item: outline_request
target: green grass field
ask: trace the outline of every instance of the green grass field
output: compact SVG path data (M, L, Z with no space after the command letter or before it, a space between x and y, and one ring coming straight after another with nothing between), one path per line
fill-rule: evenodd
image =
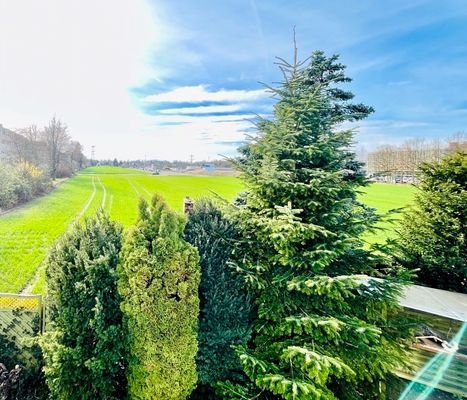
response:
M382 220L378 225L379 230L372 234L368 234L364 237L368 244L377 243L382 243L388 238L392 238L396 235L394 231L397 227L397 221L402 217L404 210L411 205L417 190L416 186L395 184L371 184L370 186L363 189L359 199L367 205L377 210L377 214L382 216L393 210L403 208L400 212L388 214L388 220ZM391 219L396 221L391 223Z
M189 195L192 199L216 194L230 201L242 188L242 183L238 178L221 176L154 176L138 170L112 167L93 167L85 170L77 176L66 181L49 195L39 198L18 209L12 211L0 217L0 292L18 292L24 289L38 293L43 292L44 278L43 269L39 268L51 246L61 235L75 223L87 216L91 216L102 206L112 217L127 227L134 223L137 217L137 205L140 198L150 199L153 193L160 193L174 210L182 211L183 197ZM381 213L410 204L416 188L405 185L372 184L361 195L361 200ZM390 235L395 226L383 222L382 227L388 228L386 232L379 231L376 235L369 235L367 239L369 243L380 242Z

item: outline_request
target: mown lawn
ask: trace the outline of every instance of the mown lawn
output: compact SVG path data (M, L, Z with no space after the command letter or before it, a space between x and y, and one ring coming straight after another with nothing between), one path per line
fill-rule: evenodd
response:
M379 221L378 226L379 230L372 234L368 234L364 237L368 244L377 243L382 243L388 238L394 238L398 220L402 218L404 212L413 202L415 194L418 190L415 186L404 184L390 184L374 183L363 189L359 197L362 202L377 210L377 214L381 216L387 215L386 220ZM398 212L392 212L388 215L389 211L400 209Z
M176 210L182 211L183 199L187 195L194 199L204 196L220 196L231 201L242 188L242 183L238 178L222 176L154 176L138 170L113 167L93 167L85 170L77 176L69 180L49 195L35 200L27 205L0 217L0 292L18 292L29 283L28 289L36 293L42 293L45 279L43 271L35 278L35 274L53 243L75 222L92 215L100 208L105 209L111 217L127 227L134 223L137 217L139 201L141 197L149 200L155 192L164 197L169 205ZM416 188L405 185L373 184L364 189L360 197L363 202L377 209L379 213L385 213L392 209L403 207L411 203ZM387 229L387 232L379 231L374 235L367 235L366 239L369 243L380 242L393 234L394 226L384 221L380 226Z
M0 217L0 292L18 292L26 284L46 255L50 247L67 228L81 213L85 213L88 202L93 203L95 196L92 176L78 176L64 183L50 194L44 197L39 198L20 208L10 212Z

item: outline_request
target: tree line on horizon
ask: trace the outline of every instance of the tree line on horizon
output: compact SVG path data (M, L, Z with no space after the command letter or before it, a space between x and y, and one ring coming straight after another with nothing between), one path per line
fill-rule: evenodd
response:
M399 183L407 183L402 181L402 177L409 178L407 181L414 184L417 180L417 175L425 163L440 163L445 157L455 153L467 151L467 136L464 132L460 132L444 140L436 139L432 140L428 140L421 138L409 140L398 146L394 145L386 145L380 146L375 150L368 153L365 158L366 168L367 174L373 177L378 177L384 180Z

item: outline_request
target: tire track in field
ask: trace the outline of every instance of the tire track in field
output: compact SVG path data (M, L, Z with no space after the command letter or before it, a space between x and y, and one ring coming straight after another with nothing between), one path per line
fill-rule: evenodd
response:
M93 184L93 191L88 200L78 215L68 226L65 230L64 233L68 232L73 226L85 213L91 204L95 196L96 192L95 176L94 178L93 176L92 186Z
M140 183L136 181L135 180L135 184L140 187L140 189L144 191L150 198L153 196L153 193L152 193L148 190Z
M105 208L106 199L107 195L107 191L105 186L102 181L100 177L98 177L99 184L100 184L103 189L103 196L100 207L103 211Z
M93 191L85 204L78 214L65 229L63 233L57 238L54 244L66 233L72 229L74 225L78 222L87 210L91 204L96 194L96 190L95 177L93 177L92 183L93 187ZM20 294L29 294L34 286L37 282L41 273L45 266L44 262L47 257L47 254L37 268L33 276L28 280L23 288L20 292ZM52 245L48 247L52 247Z
M127 180L129 184L135 192L138 197L141 197L141 194L129 178L127 178Z
M108 210L107 211L109 215L110 215L113 203L113 194L111 194L109 198Z

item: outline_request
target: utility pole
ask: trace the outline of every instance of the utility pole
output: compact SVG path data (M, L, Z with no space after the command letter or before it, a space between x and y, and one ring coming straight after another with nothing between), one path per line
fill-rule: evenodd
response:
M190 154L190 164L193 164L194 156L193 154Z
M93 166L93 161L95 157L95 147L93 144L91 147L91 166Z

